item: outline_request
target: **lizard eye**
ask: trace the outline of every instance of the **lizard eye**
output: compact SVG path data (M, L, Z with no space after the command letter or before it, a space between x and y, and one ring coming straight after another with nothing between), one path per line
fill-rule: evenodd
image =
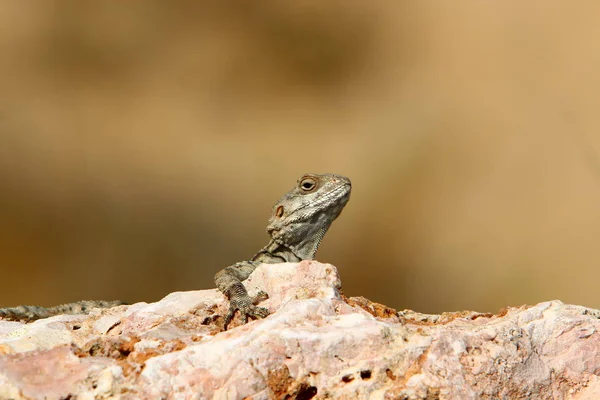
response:
M303 191L308 192L312 191L316 186L316 181L312 178L308 177L301 180L299 187L300 185L300 187Z
M284 210L283 206L278 206L276 210L275 215L277 218L281 218L283 216Z

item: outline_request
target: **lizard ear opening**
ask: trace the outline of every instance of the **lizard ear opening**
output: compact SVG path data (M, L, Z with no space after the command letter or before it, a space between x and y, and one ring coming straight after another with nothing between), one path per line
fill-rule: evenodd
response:
M283 216L284 210L283 206L278 206L276 210L275 215L277 218L281 218Z

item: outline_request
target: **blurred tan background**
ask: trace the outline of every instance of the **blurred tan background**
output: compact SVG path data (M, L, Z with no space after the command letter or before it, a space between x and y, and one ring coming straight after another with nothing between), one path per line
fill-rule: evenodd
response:
M0 3L0 305L52 304L83 299L120 299L131 302L157 300L171 291L213 288L212 276L221 268L251 256L269 240L264 231L272 205L305 172L335 172L353 180L352 200L324 240L317 259L339 266L346 295L361 295L397 308L433 312L473 309L483 311L553 299L600 308L600 132L600 2L386 2L344 1L104 2L57 1L28 3L14 0Z

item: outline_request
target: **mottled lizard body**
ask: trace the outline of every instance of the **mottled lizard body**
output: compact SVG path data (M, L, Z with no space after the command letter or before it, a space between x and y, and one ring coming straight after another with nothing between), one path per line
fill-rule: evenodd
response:
M224 323L225 330L236 312L240 311L242 322L247 322L248 317L256 318L268 316L268 311L254 304L266 296L263 292L251 298L241 282L247 279L257 266L263 263L270 264L288 262L297 262L308 259L313 259L322 239L332 223L339 215L350 198L351 184L349 178L332 174L305 174L298 181L297 185L276 203L267 227L267 232L271 237L270 242L248 261L239 262L220 271L214 277L218 289L229 299L230 305ZM125 304L119 301L81 301L48 308L37 306L22 306L7 308L0 308L0 316L4 319L29 321L61 314L87 314L93 307L105 308Z
M270 264L288 262L297 262L308 259L313 259L324 236L331 224L340 214L350 197L351 185L349 178L332 174L306 174L299 179L296 187L282 197L274 206L266 231L271 237L270 242L253 257L249 261L239 262L220 271L215 275L215 282L219 290L227 296L230 302L229 311L225 318L224 329L226 329L236 310L240 311L242 322L246 323L248 317L258 318L268 316L268 310L253 305L265 295L261 292L255 297L250 297L241 281L247 279L257 266L263 263Z

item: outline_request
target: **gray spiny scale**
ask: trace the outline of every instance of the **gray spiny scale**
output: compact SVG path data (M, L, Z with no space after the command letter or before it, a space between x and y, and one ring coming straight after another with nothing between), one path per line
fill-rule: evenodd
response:
M249 317L256 318L268 316L268 310L254 305L259 301L267 297L266 293L261 292L255 297L250 297L242 283L262 263L272 264L286 262L297 262L307 259L313 259L324 236L332 223L340 214L350 197L351 185L349 178L332 174L305 174L298 181L295 187L283 196L275 205L266 231L271 237L270 242L248 261L238 262L218 272L215 276L216 287L229 299L230 305L228 314L224 317L224 329L226 329L235 312L239 310L243 324ZM87 314L92 308L108 308L126 303L118 301L81 301L48 308L36 306L21 306L9 308L0 308L0 317L4 319L30 321L59 314Z

